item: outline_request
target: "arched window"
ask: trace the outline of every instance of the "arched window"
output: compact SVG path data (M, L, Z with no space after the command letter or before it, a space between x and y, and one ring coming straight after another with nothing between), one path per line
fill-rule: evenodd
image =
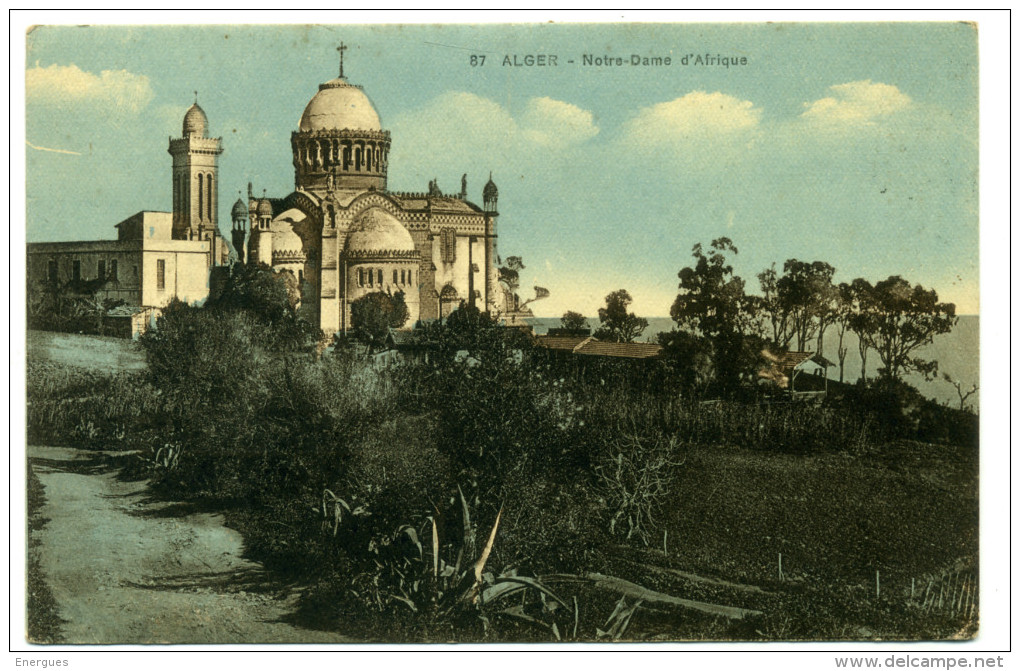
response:
M440 240L441 244L440 247L441 259L443 263L451 263L455 262L456 256L456 231L453 227L442 228Z
M360 286L364 286L364 282L363 269L359 268L358 271L358 285Z
M198 180L198 209L199 219L201 219L204 208L203 193L203 178L200 174L197 176Z
M394 286L399 284L398 277L398 272L395 268L393 271L393 282Z
M377 280L380 287L382 287L383 283L383 271L381 268L377 270Z
M213 219L214 202L213 193L213 179L212 174L207 174L207 219L211 222Z
M370 171L372 167L372 150L370 146L367 146L365 152L365 170Z

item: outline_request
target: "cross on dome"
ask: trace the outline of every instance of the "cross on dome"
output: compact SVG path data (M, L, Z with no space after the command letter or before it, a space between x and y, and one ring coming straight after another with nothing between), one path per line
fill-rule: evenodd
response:
M341 42L337 49L340 55L339 64L339 77L342 78L344 77L343 59L344 55L344 51L350 48L341 41Z

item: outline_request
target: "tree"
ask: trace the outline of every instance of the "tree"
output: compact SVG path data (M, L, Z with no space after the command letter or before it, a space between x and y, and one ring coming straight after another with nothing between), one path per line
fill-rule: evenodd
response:
M736 255L738 251L729 238L724 237L713 240L707 254L699 242L692 249L692 255L696 260L694 267L685 267L678 274L680 281L678 295L671 308L670 314L680 328L712 338L734 334L756 333L761 327L756 323L759 300L745 293L743 279L735 275L726 254Z
M715 366L715 378L726 390L732 390L743 380L753 379L762 364L762 351L765 344L761 338L762 329L761 312L763 299L745 294L743 279L735 275L728 256L737 254L738 250L728 237L713 240L707 253L699 242L691 249L695 262L694 267L685 267L679 273L679 293L671 308L671 315L679 330L702 336L711 344Z
M601 325L594 335L597 339L628 343L633 342L648 326L648 320L636 316L633 312L628 313L627 309L632 302L632 298L624 288L608 294L605 299L606 307L598 309L598 314Z
M777 273L774 262L770 267L758 275L762 296L760 304L761 310L767 319L771 330L771 342L777 347L783 349L787 348L793 334L789 324L789 313L779 291Z
M390 328L399 328L407 322L409 315L403 292L391 294L379 291L364 295L351 303L351 323L354 337L368 346L370 353L379 347L384 346Z
M663 348L665 364L675 379L683 389L696 395L704 392L715 379L716 370L715 353L712 343L707 338L683 331L674 330L669 332L660 332L657 337Z
M585 331L589 328L587 318L578 312L570 311L566 311L561 318L561 329L566 332L581 333Z
M871 302L873 321L870 331L865 334L869 347L875 350L883 364L882 375L896 380L910 372L918 372L930 381L938 372L937 360L927 360L915 355L918 349L932 343L935 335L951 332L957 321L954 303L940 303L936 292L917 285L911 286L908 281L899 276L891 276L875 285Z
M231 266L229 275L222 286L218 291L211 293L205 305L210 308L225 310L246 310L252 312L254 317L263 322L275 323L283 320L294 314L300 298L296 280L290 271L277 272L264 264L253 263L244 264L238 263Z
M290 270L276 271L264 264L251 262L247 264L236 263L232 266L222 284L214 288L205 304L205 308L211 311L225 313L244 311L257 323L269 327L270 349L280 351L303 351L320 342L324 335L317 327L299 317L297 311L300 295L297 279Z
M534 286L535 296L522 303L517 292L520 286L520 271L526 269L520 256L509 256L498 268L499 280L507 288L509 296L512 297L512 310L520 311L533 302L549 297L550 293L548 289L538 286Z
M498 267L499 279L509 289L511 293L515 293L518 289L520 285L520 271L525 269L521 256L508 256L502 264Z
M967 409L966 402L968 398L979 391L979 388L977 384L972 384L971 389L965 392L963 390L963 383L952 378L949 374L943 373L942 378L947 382L953 386L957 393L959 400L959 410L964 411Z
M836 289L836 299L834 324L838 338L837 345L837 356L839 368L839 382L843 384L845 359L849 349L845 343L846 332L850 329L850 323L854 316L854 303L851 285L847 283L840 283Z
M873 308L873 299L874 287L866 280L862 278L855 278L849 286L848 291L851 304L849 308L851 314L848 323L849 328L856 335L858 342L858 351L861 361L860 383L867 383L867 356L870 349L868 335L875 326L875 314Z
M777 298L789 320L790 326L799 351L804 351L809 341L817 336L820 354L825 331L834 318L833 307L834 294L832 280L835 270L830 264L821 261L805 262L790 258L784 264L784 275L776 280Z

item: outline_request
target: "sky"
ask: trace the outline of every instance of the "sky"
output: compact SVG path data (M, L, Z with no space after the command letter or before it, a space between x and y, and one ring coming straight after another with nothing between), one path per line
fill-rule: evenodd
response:
M214 136L221 136L219 224L227 231L231 204L251 180L257 191L281 198L294 188L289 137L318 84L336 76L338 42L346 43L345 74L368 94L392 138L388 186L395 191L424 191L432 178L447 192L459 192L461 175L467 173L469 198L478 203L490 170L500 190L499 253L524 257L523 287L546 286L552 295L532 305L538 316L558 316L571 309L592 317L608 293L624 287L642 316L666 316L677 291L677 271L691 263L691 247L725 235L739 248L734 268L756 292L758 272L791 258L827 261L837 268L836 281L899 275L936 291L965 315L979 312L977 31L970 23L830 24L535 24L527 25L38 27L26 39L27 241L114 238L114 224L141 210L171 209L169 137L180 135L182 116L197 92ZM631 56L672 59L669 65L629 65ZM546 66L514 66L528 55L546 54ZM585 65L585 55L601 61L622 57L627 65Z

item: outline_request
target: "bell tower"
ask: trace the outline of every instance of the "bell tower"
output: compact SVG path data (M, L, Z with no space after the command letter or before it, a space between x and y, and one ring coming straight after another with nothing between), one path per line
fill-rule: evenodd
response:
M197 101L187 110L183 121L182 138L170 138L168 152L172 155L173 201L172 234L173 239L190 240L214 239L217 235L219 186L218 181L218 157L223 151L221 138L210 138L207 134L208 121L204 111L198 106Z

